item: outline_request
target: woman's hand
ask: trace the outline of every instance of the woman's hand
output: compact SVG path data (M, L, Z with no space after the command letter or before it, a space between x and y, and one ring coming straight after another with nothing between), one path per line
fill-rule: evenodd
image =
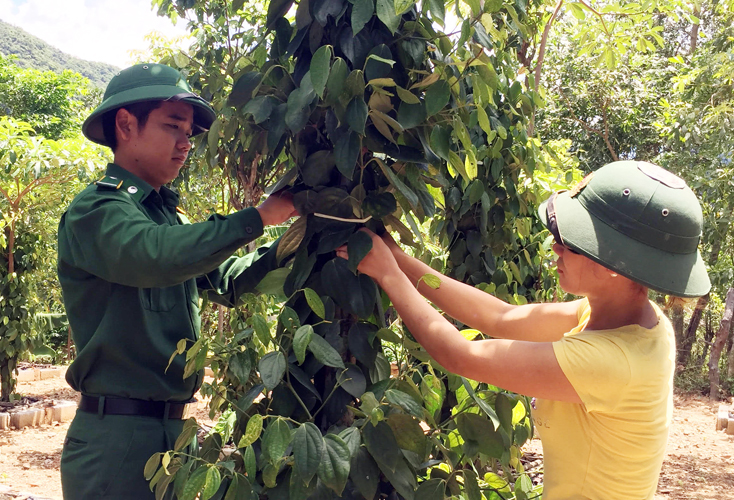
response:
M401 272L391 249L384 239L384 235L382 238L366 228L359 229L368 234L372 240L372 248L368 254L364 257L358 266L358 270L362 273L366 274L380 283L383 277L388 274L397 272ZM348 259L348 247L345 245L337 249L337 256ZM397 247L398 251L402 252L395 242L390 238L394 246Z

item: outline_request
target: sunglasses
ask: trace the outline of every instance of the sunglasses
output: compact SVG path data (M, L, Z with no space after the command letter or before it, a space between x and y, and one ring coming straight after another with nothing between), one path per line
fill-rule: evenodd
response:
M556 242L561 245L572 253L578 254L578 252L566 245L561 236L558 226L554 203L556 196L561 192L556 192L550 197L546 206L547 223L547 227Z

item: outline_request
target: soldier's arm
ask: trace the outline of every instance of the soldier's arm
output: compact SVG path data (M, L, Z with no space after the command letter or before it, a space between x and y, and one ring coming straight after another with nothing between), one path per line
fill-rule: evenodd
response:
M248 208L228 216L214 215L204 222L185 225L159 225L151 221L126 193L93 191L75 201L64 216L59 228L64 244L70 246L63 255L69 255L73 265L113 283L145 288L173 286L194 277L206 274L216 269L237 250L263 233L263 222L256 208Z

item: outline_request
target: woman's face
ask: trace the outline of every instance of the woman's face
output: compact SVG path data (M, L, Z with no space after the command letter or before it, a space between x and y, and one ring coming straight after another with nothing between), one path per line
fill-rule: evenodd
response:
M608 284L606 279L610 276L612 272L603 266L580 254L572 251L567 247L556 242L551 249L558 255L557 264L557 268L559 276L559 284L564 291L579 296L585 296L595 293L601 288L605 288Z

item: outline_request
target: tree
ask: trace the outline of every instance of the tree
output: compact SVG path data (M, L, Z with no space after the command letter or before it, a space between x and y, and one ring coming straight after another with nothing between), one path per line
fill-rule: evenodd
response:
M92 88L88 80L77 73L68 70L59 74L49 71L42 72L34 69L22 69L15 65L15 57L5 57L0 54L0 116L5 115L30 124L34 130L34 134L55 140L78 135L85 112L93 102L101 97L101 91Z
M47 310L39 302L39 294L36 285L46 275L55 275L55 231L61 208L69 198L74 183L88 179L94 166L93 160L98 158L99 150L80 139L58 142L35 136L29 124L0 116L0 245L0 309L2 316L0 323L0 377L2 381L2 401L11 400L15 385L13 372L17 370L17 360L39 344L32 328L34 314Z

